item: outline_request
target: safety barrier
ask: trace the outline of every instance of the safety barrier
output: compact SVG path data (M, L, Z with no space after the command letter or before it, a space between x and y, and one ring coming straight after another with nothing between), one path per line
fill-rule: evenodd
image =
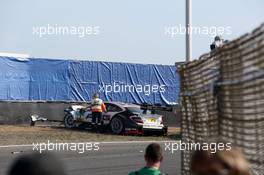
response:
M182 117L181 121L182 137L182 142L202 142L212 138L219 138L225 141L241 147L247 158L251 163L254 174L259 175L263 174L264 170L264 24L249 33L244 35L239 38L228 43L208 54L202 55L200 59L178 66L181 79L181 109ZM189 165L190 161L191 151L185 150L182 154L182 175L190 175Z
M66 101L0 101L0 124L30 124L29 116L33 115L37 115L41 117L47 118L49 121L53 121L62 122L65 114L63 110L67 108L71 105L84 105L86 102L80 102L74 101L76 102ZM164 124L170 127L179 127L180 123L179 105L175 105L177 106L163 107L159 106L154 108L156 113L164 116ZM167 110L167 108L171 110Z

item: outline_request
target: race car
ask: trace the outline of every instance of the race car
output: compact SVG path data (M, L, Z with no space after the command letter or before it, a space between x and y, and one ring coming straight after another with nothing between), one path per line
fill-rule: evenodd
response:
M103 113L103 118L102 122L103 128L109 128L113 134L144 134L148 132L153 132L157 134L163 135L167 135L167 126L164 125L163 120L163 116L154 113L149 110L145 109L141 109L139 105L124 103L114 102L105 102L107 112ZM72 128L86 125L90 125L92 120L92 114L89 103L86 105L73 105L66 109L65 110L64 124L66 128Z

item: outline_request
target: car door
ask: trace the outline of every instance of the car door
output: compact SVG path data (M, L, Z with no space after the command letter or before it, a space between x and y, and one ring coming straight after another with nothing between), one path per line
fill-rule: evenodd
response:
M107 112L103 115L104 124L109 124L112 117L118 113L122 112L124 110L118 106L114 104L108 103L104 104L106 105Z

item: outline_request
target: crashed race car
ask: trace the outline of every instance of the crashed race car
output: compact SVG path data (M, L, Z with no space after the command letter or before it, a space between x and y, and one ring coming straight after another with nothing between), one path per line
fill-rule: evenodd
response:
M167 126L164 125L163 120L163 116L157 114L153 114L150 110L145 109L141 109L139 105L123 103L113 102L105 102L107 112L103 113L102 126L106 129L110 129L113 134L136 134L142 135L146 133L153 133L161 135L167 135ZM82 126L90 126L92 119L92 113L90 108L90 104L85 105L72 105L65 110L64 124L66 128L74 128Z

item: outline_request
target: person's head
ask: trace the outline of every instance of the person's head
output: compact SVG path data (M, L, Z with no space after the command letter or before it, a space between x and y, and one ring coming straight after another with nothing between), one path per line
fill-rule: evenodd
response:
M251 169L249 164L245 158L242 152L239 148L235 147L232 147L232 148L230 151L226 150L216 152L216 156L217 160L219 160L228 172L229 172L228 175L251 175Z
M148 164L154 164L159 163L163 160L163 156L162 149L160 145L156 143L151 143L153 144L148 145L145 151L145 160L147 163Z
M217 36L219 35L215 36L214 40L215 38L215 41L220 41L221 40L221 36Z
M219 150L215 153L205 150L199 150L194 152L191 159L191 171L196 175L251 175L251 171L249 165L241 152L238 148L232 147L232 149L230 150L223 150L219 151Z
M95 93L93 96L93 98L99 98L100 97L98 93Z
M211 152L207 150L196 150L193 154L191 159L191 163L190 164L191 170L194 174L195 175L219 175L221 174L217 174L219 170L223 168L221 164L217 161L216 160L212 152Z
M50 154L45 154L34 153L25 155L22 156L17 158L9 170L8 175L64 175L65 173L62 165L55 157Z

